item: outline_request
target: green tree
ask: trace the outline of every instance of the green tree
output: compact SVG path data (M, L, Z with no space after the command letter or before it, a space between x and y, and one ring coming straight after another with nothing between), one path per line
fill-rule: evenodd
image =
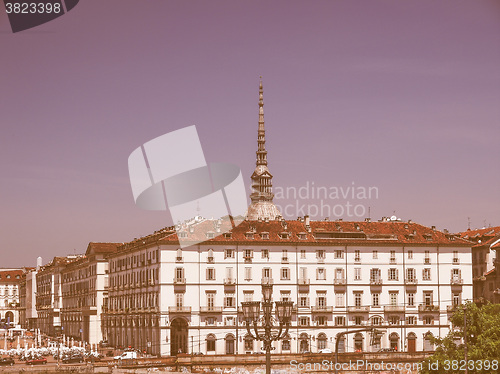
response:
M430 338L436 347L435 353L423 362L423 374L465 374L467 368L468 373L488 374L493 373L500 373L500 304L487 304L480 307L474 303L470 302L458 307L450 319L452 329L445 338ZM467 347L467 362L465 362L465 351L464 336L466 337Z

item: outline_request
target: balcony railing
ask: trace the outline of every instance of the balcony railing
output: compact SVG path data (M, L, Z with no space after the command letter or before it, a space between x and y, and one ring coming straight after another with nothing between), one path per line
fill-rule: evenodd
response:
M173 279L173 283L177 285L184 284L186 284L186 278L184 277L177 277Z
M420 304L418 307L418 311L421 312L434 312L439 311L439 307L438 305L428 304Z
M261 284L273 284L273 279L269 277L262 277L261 282Z
M415 278L409 278L405 279L405 284L410 285L416 285L418 284L418 280Z
M200 312L203 313L222 313L223 308L220 306L203 306L201 307L200 308Z
M233 278L225 278L224 281L224 285L234 285L235 283L235 279Z
M344 278L337 278L335 279L334 280L334 285L345 285L346 283L346 279Z
M370 285L376 286L381 285L383 284L381 283L383 283L381 278L373 278L371 279L370 280Z
M384 312L401 313L403 313L405 310L404 306L388 305L390 306L384 306Z
M352 313L369 312L370 308L369 306L350 306L346 309L348 309L348 312Z
M450 284L453 285L461 285L463 284L463 280L462 278L452 277L450 280Z
M329 313L333 312L333 307L331 306L312 306L311 308L311 312Z
M171 313L191 313L191 307L189 306L172 306L168 308L168 312Z
M298 280L298 284L301 285L309 285L310 283L310 279L308 278L299 278Z

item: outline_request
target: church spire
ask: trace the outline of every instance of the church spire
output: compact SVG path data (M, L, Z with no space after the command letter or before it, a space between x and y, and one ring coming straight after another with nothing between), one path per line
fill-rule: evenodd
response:
M259 100L258 104L259 108L258 133L258 146L256 154L256 167L251 177L252 181L252 192L250 196L252 202L247 213L247 218L251 220L264 219L269 219L273 220L281 214L273 202L272 181L273 177L268 168L267 155L267 151L265 147L264 105L263 96L263 90L262 77L260 77L259 88Z

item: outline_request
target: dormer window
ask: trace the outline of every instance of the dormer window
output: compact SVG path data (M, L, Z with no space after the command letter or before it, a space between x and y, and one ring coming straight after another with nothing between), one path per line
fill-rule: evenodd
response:
M306 240L307 238L307 234L305 233L298 233L297 235L300 241L301 240Z
M210 231L206 233L206 237L209 239L211 239L215 237L215 233L211 231Z
M261 235L261 239L265 240L269 240L269 233L267 232L263 232L259 235Z
M254 238L254 233L252 232L248 232L244 235L246 235L246 239L251 240L255 239Z
M223 234L225 239L231 239L232 237L232 233L230 232L226 233Z
M180 238L186 238L187 236L187 232L185 231L182 231L178 232L179 239Z
M288 232L283 232L279 234L279 237L282 239L289 239L290 235Z

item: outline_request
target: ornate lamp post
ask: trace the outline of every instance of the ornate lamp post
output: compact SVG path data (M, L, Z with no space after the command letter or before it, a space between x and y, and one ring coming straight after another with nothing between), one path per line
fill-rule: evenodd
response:
M276 316L272 315L273 308L272 295L273 286L271 282L262 284L263 303L256 301L248 302L242 302L243 315L248 333L254 340L262 341L266 354L266 374L270 374L271 359L270 353L273 348L271 342L280 340L287 335L291 319L293 304L291 301L281 301L275 302L276 308L275 312Z

